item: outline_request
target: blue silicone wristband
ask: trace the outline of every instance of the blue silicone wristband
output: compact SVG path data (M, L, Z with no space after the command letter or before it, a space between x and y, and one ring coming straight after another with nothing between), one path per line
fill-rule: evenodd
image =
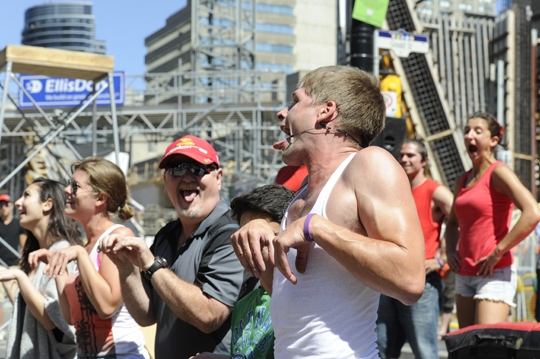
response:
M311 213L307 215L307 216L304 223L304 236L307 242L313 242L314 240L314 239L310 232L309 227L311 219L315 214L313 213Z
M439 256L436 257L436 258L438 262L438 264L439 264L441 268L445 265L444 264Z

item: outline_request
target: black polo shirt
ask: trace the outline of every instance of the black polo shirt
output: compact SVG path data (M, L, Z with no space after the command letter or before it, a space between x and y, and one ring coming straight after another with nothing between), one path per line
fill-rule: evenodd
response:
M205 294L214 298L231 308L246 290L247 274L236 257L230 241L230 236L239 228L224 200L220 200L210 215L202 221L197 230L189 237L181 248L177 251L177 245L182 227L179 219L169 223L158 232L151 248L154 255L163 257L167 260L170 269L176 273L183 280L201 287ZM205 351L227 354L230 347L230 316L219 329L207 335L195 327L178 318L175 314L165 303L153 288L148 280L143 280L153 306L157 322L155 349L156 359L181 358L186 358Z

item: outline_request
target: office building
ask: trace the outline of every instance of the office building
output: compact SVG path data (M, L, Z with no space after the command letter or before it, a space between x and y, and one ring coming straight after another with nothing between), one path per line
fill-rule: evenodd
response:
M25 17L24 28L22 34L22 44L27 45L53 48L101 54L105 54L106 48L105 41L95 40L95 19L92 12L93 6L91 2L55 2L34 6L26 10Z
M431 15L441 13L451 13L459 11L469 14L492 16L496 15L497 2L501 0L423 0L424 1L417 2L416 9L419 14ZM510 0L502 0L503 1L512 1Z
M167 18L165 26L148 36L145 40L147 51L145 61L148 73L161 73L178 72L180 63L183 71L197 71L259 70L268 73L290 73L312 69L325 65L334 65L337 61L337 0L268 0L258 1L215 0L211 1L189 0L184 8ZM273 80L269 77L264 81L271 84ZM242 9L235 8L237 3L242 4ZM231 82L233 86L240 84Z

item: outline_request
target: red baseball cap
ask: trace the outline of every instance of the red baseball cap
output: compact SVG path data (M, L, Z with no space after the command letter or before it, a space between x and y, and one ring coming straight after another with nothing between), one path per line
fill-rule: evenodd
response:
M158 166L161 169L165 168L174 155L180 155L188 157L202 164L207 165L214 163L220 166L218 155L213 147L206 141L193 135L186 135L169 145L166 150L163 157Z
M2 201L9 202L7 203L11 202L11 199L9 195L7 194L0 194L0 202Z

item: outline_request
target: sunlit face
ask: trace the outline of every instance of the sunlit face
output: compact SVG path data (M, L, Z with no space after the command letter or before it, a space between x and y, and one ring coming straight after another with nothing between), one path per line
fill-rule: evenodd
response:
M498 142L498 137L492 136L489 130L487 121L481 118L473 118L468 121L464 129L464 140L465 146L469 155L472 160L485 157L492 154L494 148Z
M411 178L415 176L426 166L427 162L426 160L422 160L421 154L418 151L418 146L414 143L406 143L402 145L400 152L400 163L404 169L407 175Z
M280 129L289 136L285 139L274 144L273 148L282 151L284 160L289 154L287 150L299 147L297 142L308 141L311 136L303 131L308 131L314 129L317 117L317 113L319 106L313 106L311 97L307 95L304 88L300 88L292 94L292 100L289 106L278 112L277 117L280 122Z
M39 185L35 184L32 184L27 187L20 198L14 203L19 212L20 223L22 227L28 230L33 231L37 223L39 223L45 217L52 206L52 201L41 202L41 189Z
M165 192L169 197L180 218L205 219L215 207L220 198L222 169L218 168L210 171L200 176L195 175L190 171L186 171L182 176L174 176L171 172L166 169L164 173L164 180ZM168 168L174 167L180 163L197 163L197 162L181 155L169 161Z
M89 182L87 173L81 170L77 170L72 174L71 183L76 183L75 185L69 184L65 187L64 191L67 195L65 212L67 216L76 219L81 218L81 215L86 214L93 214L95 210L96 199L97 199L92 187ZM76 194L73 193L74 187L77 187Z

